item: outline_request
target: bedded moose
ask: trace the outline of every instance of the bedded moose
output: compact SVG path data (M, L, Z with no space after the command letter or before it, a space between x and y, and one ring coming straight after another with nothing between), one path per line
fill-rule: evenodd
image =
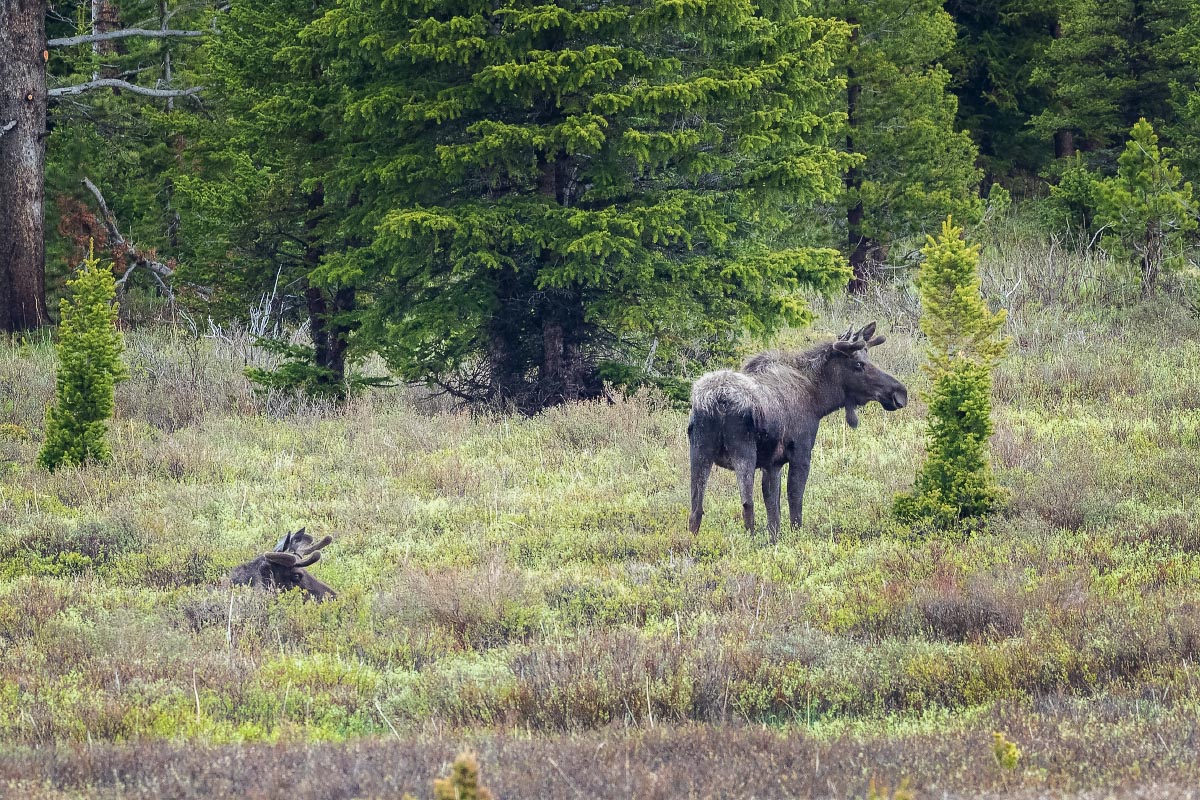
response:
M237 585L248 585L271 591L282 591L296 588L317 601L336 598L336 594L333 589L310 574L305 568L317 562L321 557L320 550L332 542L332 537L327 535L317 542L301 528L282 537L272 552L265 553L235 568L230 574L230 583Z
M851 327L835 341L818 344L800 353L765 352L752 357L737 371L725 369L705 374L693 384L688 432L690 446L691 496L690 532L698 532L703 514L703 497L713 464L735 472L742 503L743 521L747 530L754 530L753 485L755 470L763 470L762 489L769 535L774 543L780 528L780 486L782 466L789 464L787 492L791 525L801 526L803 496L810 469L811 453L821 418L844 408L846 421L853 428L858 426L858 408L874 400L891 412L907 405L907 390L902 383L870 362L867 350L886 341L884 335L876 336L873 322L856 332Z

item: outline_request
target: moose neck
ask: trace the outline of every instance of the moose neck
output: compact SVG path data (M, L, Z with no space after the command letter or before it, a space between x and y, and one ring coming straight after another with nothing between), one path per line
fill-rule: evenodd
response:
M812 407L819 419L822 419L830 414L845 408L847 401L847 396L845 390L841 385L819 379L813 382L812 390Z
M816 417L817 421L832 413L845 407L847 400L845 389L839 382L827 380L826 369L829 359L834 357L831 344L820 344L792 358L792 365L798 370L807 373L810 378L803 383L803 388L809 396L809 407Z

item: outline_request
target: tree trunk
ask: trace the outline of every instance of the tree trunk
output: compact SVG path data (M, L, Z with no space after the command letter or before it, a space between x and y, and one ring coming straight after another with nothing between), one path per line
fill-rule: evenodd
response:
M346 397L346 357L351 327L346 321L345 314L353 309L356 301L356 290L352 287L329 288L306 284L305 293L315 365L327 372L318 379L318 384L329 389L339 398ZM320 243L318 231L319 219L324 203L324 186L318 185L307 197L308 218L305 223L309 240L303 258L306 274L310 274L317 269L324 254L324 246Z
M542 347L542 360L538 373L538 408L597 397L600 393L600 383L585 355L586 331L582 298L576 290L547 292L541 317Z
M542 357L538 372L538 396L536 405L542 407L596 396L594 369L590 370L585 360L584 349L586 336L583 301L578 290L570 288L545 292L541 312ZM560 158L553 163L543 164L539 178L539 192L564 207L570 204L568 171L564 159Z
M1141 249L1142 273L1141 293L1143 297L1149 296L1155 289L1164 259L1165 243L1165 237L1159 223L1151 220L1147 225Z
M863 234L864 209L861 198L862 174L858 167L851 167L846 173L844 184L849 204L847 208L847 244L850 252L849 263L854 273L847 288L851 294L860 294L865 291L869 275L868 262L872 244ZM848 153L856 154L854 136L858 122L858 110L862 88L857 76L853 63L858 35L857 20L849 16L846 21L853 26L846 70L847 82L847 120L846 149Z
M1060 129L1053 135L1053 144L1056 159L1073 157L1077 150L1073 131L1069 129ZM1057 19L1054 24L1051 36L1055 39L1061 39L1063 34L1061 19Z
M1055 159L1069 158L1075 155L1076 149L1073 131L1066 129L1055 131L1054 138Z
M487 361L488 365L486 390L480 387L482 396L475 398L503 404L516 402L527 390L525 376L527 361L522 350L522 339L526 330L528 299L520 290L516 274L513 270L503 269L497 272L494 291L497 302L497 310L488 322Z
M0 0L0 330L11 332L34 329L48 322L45 297L44 194L46 121L47 116L45 0Z
M350 326L346 323L344 315L353 309L357 293L353 287L343 287L333 290L310 285L304 290L309 315L311 336L314 348L314 361L317 366L327 371L327 375L318 379L318 383L329 387L339 397L345 397L346 381L346 356Z

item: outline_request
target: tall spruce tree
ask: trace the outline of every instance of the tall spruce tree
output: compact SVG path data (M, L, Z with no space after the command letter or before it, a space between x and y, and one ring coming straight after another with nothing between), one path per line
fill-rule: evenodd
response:
M248 309L267 301L262 311L278 324L285 315L307 319L312 344L308 346L275 345L289 360L275 375L257 370L252 376L265 383L302 388L314 395L344 396L351 386L347 373L357 287L346 281L324 282L316 276L325 256L345 247L346 235L341 226L353 201L327 202L326 187L336 148L345 141L342 120L334 113L342 90L337 75L329 73L330 48L299 45L299 34L335 4L292 0L233 0L221 19L221 34L205 44L203 65L215 96L221 98L209 122L196 128L193 156L199 167L195 174L178 176L177 183L184 220L196 234L195 257L188 271L195 281L216 286L215 312L240 320Z
M1032 120L1033 128L1046 139L1067 134L1075 148L1094 154L1101 167L1110 169L1126 133L1144 116L1158 130L1173 130L1178 121L1180 100L1176 87L1195 84L1195 72L1185 59L1185 44L1178 34L1190 22L1195 0L1068 0L1061 12L1058 33L1031 77L1034 84L1051 93L1048 108ZM1071 156L1073 151L1059 147L1058 156Z
M830 70L845 48L847 25L806 15L803 3L721 0L543 4L519 0L402 0L384 5L364 0L342 0L304 35L305 46L339 50L329 72L343 85L337 165L326 187L326 201L349 210L342 226L362 244L324 258L319 273L325 282L371 286L359 315L361 331L404 379L431 381L464 400L506 403L525 410L600 394L604 359L671 358L679 347L706 336L713 347L728 347L737 331L763 331L810 317L801 290L833 290L849 275L838 252L805 244L806 213L816 200L832 198L851 159L834 148L845 113L830 108L838 85Z
M991 410L992 371L1007 348L1007 340L999 337L1006 311L991 312L980 293L981 281L978 270L979 246L965 243L962 230L947 219L938 238L929 237L923 252L925 259L918 274L917 286L922 302L921 330L928 336L928 363L924 368L934 382L925 399L929 402L927 455L911 493L897 497L894 511L903 521L925 520L944 527L989 513L1001 496L992 476L987 453L988 439L992 431Z
M956 129L957 97L949 90L950 74L939 63L954 50L955 24L938 0L820 0L814 8L854 25L850 49L839 66L846 78L846 92L840 100L848 116L846 150L866 159L846 172L844 197L848 255L854 274L851 290L862 290L873 265L882 260L893 240L928 230L950 214L972 222L983 211L977 188L982 173L975 166L977 151L968 132Z
M1048 101L1047 90L1030 86L1033 68L1041 60L1055 33L1062 0L947 0L945 7L955 21L958 35L955 49L942 61L953 76L952 86L959 100L958 119L960 126L970 131L980 151L980 162L992 180L1012 174L1037 173L1053 156L1040 136L1028 126L1029 119L1043 112Z

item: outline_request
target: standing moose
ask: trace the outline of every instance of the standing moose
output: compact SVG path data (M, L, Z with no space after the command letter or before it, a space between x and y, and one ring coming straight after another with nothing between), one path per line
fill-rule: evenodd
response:
M885 342L885 336L876 336L874 321L855 333L852 326L835 341L818 344L796 355L770 351L750 357L740 371L720 370L703 375L693 386L688 431L690 447L691 495L690 532L698 532L703 514L703 498L713 463L735 472L741 498L744 525L754 530L753 485L755 469L763 469L762 489L771 540L776 541L780 525L780 485L782 465L789 464L787 495L792 527L801 526L803 496L810 469L811 453L821 419L841 408L851 428L858 427L858 408L874 400L891 412L907 405L907 389L902 383L870 362L867 349Z

